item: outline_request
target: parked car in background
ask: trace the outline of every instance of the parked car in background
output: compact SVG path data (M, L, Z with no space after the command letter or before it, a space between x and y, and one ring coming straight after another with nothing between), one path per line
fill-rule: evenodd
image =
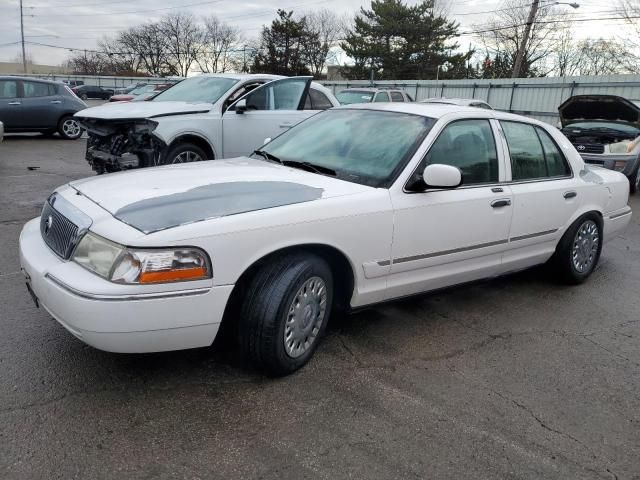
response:
M80 98L84 100L89 99L99 99L108 100L113 94L113 90L97 86L87 85L83 85L81 86L75 87L72 89L76 95Z
M611 95L579 95L567 99L558 109L563 132L579 152L585 162L622 172L629 180L632 193L640 190L640 101Z
M0 120L0 142L2 142L4 138L4 125Z
M412 102L413 100L409 94L402 90L398 89L376 88L350 88L340 91L336 96L341 105L345 105L361 103L380 102Z
M87 145L86 159L96 172L101 173L117 171L125 169L232 157L247 154L262 145L265 138L274 137L303 120L323 110L340 105L331 92L308 77L285 78L271 75L205 74L189 78L160 93L150 101L112 103L79 112L76 117L87 130L89 137Z
M489 110L493 110L493 108L487 103L481 100L475 99L449 98L442 97L438 98L431 98L420 101L420 103L441 104L456 105L463 106L467 106L486 109Z
M145 86L148 83L144 82L137 82L129 85L125 87L115 88L114 91L114 95L127 94L131 92L133 90L139 87Z
M57 132L65 139L78 139L82 133L81 124L72 116L77 112L86 108L86 104L75 95L69 87L62 83L25 77L0 76L0 119L4 124L5 133L40 132L46 134L52 134Z
M125 94L113 95L109 100L110 102L139 101L147 100L152 97L172 86L174 84L149 84L147 85L141 86Z
M345 106L322 112L282 134L247 158L164 167L74 181L56 190L44 205L41 216L26 224L20 236L20 260L31 296L78 339L102 350L133 353L184 349L211 345L221 327L237 333L240 350L259 367L275 375L288 374L305 365L312 356L332 315L341 311L502 274L549 262L557 278L574 285L585 281L596 268L604 242L615 237L631 220L628 180L620 173L586 165L564 136L548 124L506 113L448 105L399 104ZM280 89L289 93L294 78L275 81L252 92L281 105Z
M84 85L84 81L78 80L63 80L62 82L69 86L71 88Z

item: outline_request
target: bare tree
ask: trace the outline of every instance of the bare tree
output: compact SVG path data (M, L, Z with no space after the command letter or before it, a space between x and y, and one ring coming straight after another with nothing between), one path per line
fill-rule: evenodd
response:
M135 27L131 28L120 33L115 40L118 50L129 55L137 56L139 63L138 69L142 69L153 75L162 75L168 71L168 44L163 31L156 22Z
M196 62L202 50L204 34L203 29L197 23L193 15L186 13L171 13L164 17L159 26L164 38L166 44L167 62L167 66L171 74L186 77L192 65Z
M213 73L224 72L231 68L233 58L238 52L242 39L240 31L237 27L231 26L221 21L215 16L211 16L204 19L204 25L203 44L200 53L195 59L195 61L202 72L207 73Z
M628 26L634 34L627 35L622 40L628 48L630 54L626 62L627 70L631 73L640 73L640 0L618 0L619 4L619 10L625 19Z
M312 74L317 77L321 74L327 62L332 62L336 57L336 49L338 42L344 35L348 29L348 19L339 17L336 13L328 9L322 9L305 14L307 28L317 40L309 43L307 50L309 65Z
M499 56L510 60L513 65L523 38L528 17L531 0L505 0L495 14L494 18L485 24L474 26L480 31L478 35L486 50L494 56ZM521 70L521 76L538 76L548 73L542 63L553 53L556 33L563 28L563 23L544 23L552 18L553 4L548 4L540 6L535 20L532 26L524 54L524 58Z
M559 32L555 42L554 54L551 61L553 73L559 76L570 76L579 74L580 70L580 61L581 57L580 50L577 46L571 24L568 24Z

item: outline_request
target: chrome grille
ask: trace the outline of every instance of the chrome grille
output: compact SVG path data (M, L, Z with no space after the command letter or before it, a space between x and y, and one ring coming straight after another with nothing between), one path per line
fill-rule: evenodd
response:
M44 241L56 254L64 259L69 259L78 241L91 224L90 218L85 215L57 194L53 194L45 203L41 216L40 225L41 234ZM73 220L69 218L73 216Z
M591 153L600 154L604 153L604 145L600 144L576 144L575 146L579 153Z

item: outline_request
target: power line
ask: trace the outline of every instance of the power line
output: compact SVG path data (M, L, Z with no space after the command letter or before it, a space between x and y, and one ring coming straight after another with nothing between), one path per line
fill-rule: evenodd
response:
M208 0L205 1L189 4L167 7L143 10L129 11L113 13L105 13L101 12L88 14L59 14L49 15L51 14L42 15L36 14L30 16L37 17L87 17L106 16L121 15L141 13L146 13L191 7L196 6L219 3L224 0Z

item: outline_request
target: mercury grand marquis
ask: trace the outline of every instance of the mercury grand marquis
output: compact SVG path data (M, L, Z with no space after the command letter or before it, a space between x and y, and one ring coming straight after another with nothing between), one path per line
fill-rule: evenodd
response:
M630 223L629 182L621 173L585 164L573 146L556 128L531 119L494 111L448 105L391 103L343 106L317 114L262 146L248 157L192 163L118 173L71 182L57 189L46 201L40 217L26 223L20 237L20 258L31 296L74 336L94 347L113 352L154 352L210 346L222 325L232 325L243 353L255 364L276 376L293 372L309 361L333 313L549 263L558 277L569 283L583 283L596 267L603 245Z

